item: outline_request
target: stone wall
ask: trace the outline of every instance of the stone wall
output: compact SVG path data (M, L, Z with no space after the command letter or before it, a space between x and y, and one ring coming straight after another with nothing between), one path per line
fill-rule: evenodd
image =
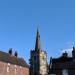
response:
M15 65L8 63L0 62L0 75L29 75L29 68L24 67L16 65Z

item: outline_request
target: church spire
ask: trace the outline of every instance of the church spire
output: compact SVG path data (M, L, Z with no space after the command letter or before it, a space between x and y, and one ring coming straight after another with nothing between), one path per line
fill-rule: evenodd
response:
M36 40L35 47L36 52L37 51L41 49L40 42L40 35L38 29L37 30Z

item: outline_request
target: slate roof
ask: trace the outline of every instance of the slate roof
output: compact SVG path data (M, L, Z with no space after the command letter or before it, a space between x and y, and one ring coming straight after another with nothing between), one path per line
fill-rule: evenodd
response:
M8 53L7 53L0 51L0 61L13 64L16 65L17 65L29 68L28 64L26 62L23 58L19 58L15 56L11 55Z
M71 57L66 57L68 58L61 57L59 58L53 58L52 61L54 63L58 62L56 63L60 62L58 63L63 62L70 62L74 59Z

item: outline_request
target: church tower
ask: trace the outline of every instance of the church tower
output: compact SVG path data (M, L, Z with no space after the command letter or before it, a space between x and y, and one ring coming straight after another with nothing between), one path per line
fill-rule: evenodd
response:
M33 50L31 50L30 55L30 67L29 74L32 75L47 75L47 54L45 50L44 52L41 48L40 39L40 35L38 30L37 29L36 41L35 45L35 49Z

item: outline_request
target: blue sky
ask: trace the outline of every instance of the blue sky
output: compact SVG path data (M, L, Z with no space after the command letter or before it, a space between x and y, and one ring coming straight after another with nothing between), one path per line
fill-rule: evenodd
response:
M51 56L54 57L58 57L63 49L65 48L69 48L73 46L75 41L75 0L0 0L0 50L3 51L8 52L9 47L10 48L13 48L14 51L17 50L19 54L19 57L23 57L27 62L28 64L30 54L30 50L35 48L35 41L37 28L38 26L39 30L41 37L41 45L42 49L47 51L48 55L48 61Z

